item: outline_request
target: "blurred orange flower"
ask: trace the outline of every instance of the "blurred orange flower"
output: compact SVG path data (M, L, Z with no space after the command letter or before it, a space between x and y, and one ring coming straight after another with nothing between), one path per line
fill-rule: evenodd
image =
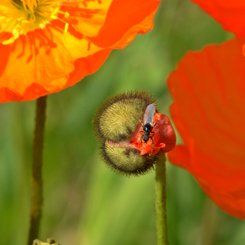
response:
M110 53L112 49L122 48L132 41L137 33L143 33L149 31L153 25L153 18L160 0L81 0L1 0L0 7L0 51L1 55L0 64L0 102L31 100L50 93L56 92L76 83L85 76L94 72L102 65Z
M245 20L245 1L243 0L193 0L193 2L197 3L201 8L212 16L219 22L223 25L224 29L228 31L234 32L237 36L241 37L245 37L245 30L244 26Z
M245 103L245 58L241 52L243 40L233 39L222 44L209 46L200 52L192 52L186 55L179 64L176 70L170 76L168 80L168 85L174 101L170 111L175 124L183 140L183 145L178 145L174 150L169 153L169 158L171 162L184 168L193 174L203 189L219 206L232 215L240 218L245 219L245 111L244 107Z

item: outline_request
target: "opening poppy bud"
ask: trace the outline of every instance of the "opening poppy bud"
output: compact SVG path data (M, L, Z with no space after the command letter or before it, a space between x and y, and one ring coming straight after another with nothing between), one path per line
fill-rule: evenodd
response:
M161 152L164 153L174 148L176 139L174 131L167 116L157 112L157 109L150 96L145 93L135 92L133 93L128 93L117 96L107 101L97 114L95 124L99 136L102 141L102 154L107 164L117 170L127 174L137 174L145 172L151 168L157 159L157 154Z
M145 142L142 138L142 125L139 125L134 133L134 134L130 142L135 148L139 150L141 155L155 155L159 153L160 152L165 153L171 150L175 147L176 141L176 136L174 130L168 117L167 116L160 113L156 112L153 117L153 126L150 134L149 135L149 139Z

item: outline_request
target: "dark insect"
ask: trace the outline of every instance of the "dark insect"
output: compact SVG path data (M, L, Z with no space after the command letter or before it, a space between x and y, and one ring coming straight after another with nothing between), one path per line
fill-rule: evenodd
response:
M145 143L150 139L152 139L151 135L153 127L150 123L146 123L143 127L144 134L142 135L142 139Z
M146 143L150 138L152 141L152 134L154 134L153 129L153 121L154 115L156 111L156 109L155 104L149 104L146 108L144 115L143 128L143 132L144 132L141 139Z

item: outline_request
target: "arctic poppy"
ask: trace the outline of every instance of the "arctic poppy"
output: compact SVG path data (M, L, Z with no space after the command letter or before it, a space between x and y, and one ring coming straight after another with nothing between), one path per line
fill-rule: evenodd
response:
M50 93L56 92L76 83L85 76L94 72L102 65L110 53L112 49L122 48L128 44L134 38L136 34L147 32L152 28L154 15L159 4L159 0L147 0L143 1L137 0L77 0L73 1L67 0L2 0L0 4L0 51L1 55L0 66L0 102L31 100Z
M221 23L224 28L225 29L234 33L238 36L241 37L245 37L245 30L244 26L245 20L245 1L243 0L193 0L193 2L197 3L201 8L209 14L220 23Z
M173 98L173 103L171 107L171 115L176 126L183 140L183 144L178 146L172 151L168 155L171 162L184 168L190 172L197 180L205 192L222 208L227 212L239 218L245 219L245 132L244 128L245 122L245 58L241 51L244 40L233 39L222 44L209 46L199 52L190 52L181 60L177 68L168 78L168 86Z

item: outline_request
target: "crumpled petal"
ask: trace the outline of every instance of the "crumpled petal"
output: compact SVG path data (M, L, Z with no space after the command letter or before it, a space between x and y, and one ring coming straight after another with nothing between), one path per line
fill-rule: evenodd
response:
M197 3L201 8L209 14L220 23L221 23L224 28L228 31L234 32L237 36L241 37L245 37L245 30L244 26L245 20L245 1L243 0L193 0L193 2Z
M170 161L188 170L197 180L205 192L223 209L227 212L239 218L245 219L245 132L244 128L245 122L245 58L241 52L244 40L234 39L221 44L209 46L199 52L191 52L182 59L177 68L168 79L168 86L173 98L173 104L171 107L171 116L183 140L184 144L178 146L168 154Z
M166 115L156 112L154 115L153 121L153 125L154 125L150 134L149 133L149 138L145 143L142 137L144 133L144 132L141 124L139 124L132 136L131 140L130 141L131 146L132 146L139 151L141 155L149 155L151 156L156 155L160 153L165 153L170 151L175 147L176 143L176 137L175 132L169 119Z

